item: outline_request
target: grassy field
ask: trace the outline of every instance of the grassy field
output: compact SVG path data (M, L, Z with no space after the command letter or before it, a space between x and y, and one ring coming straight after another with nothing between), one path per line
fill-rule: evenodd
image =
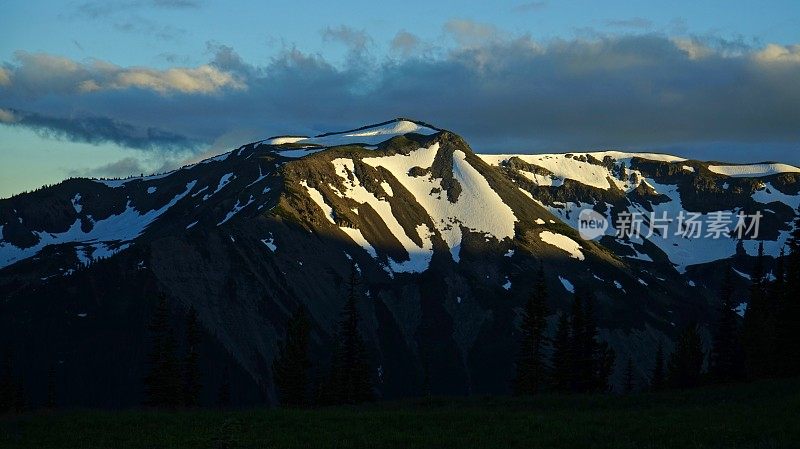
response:
M547 395L530 399L494 398L446 399L371 404L367 406L300 410L179 411L175 412L78 410L8 416L0 419L0 447L45 449L50 448L364 448L582 448L800 448L800 380L705 388L693 391L623 396L585 396Z

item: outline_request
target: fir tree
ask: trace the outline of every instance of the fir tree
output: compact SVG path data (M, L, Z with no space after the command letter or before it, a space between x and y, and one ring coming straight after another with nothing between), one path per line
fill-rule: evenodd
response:
M773 320L774 316L768 301L767 282L764 272L764 249L762 240L759 245L757 258L753 268L753 273L751 277L750 298L744 319L742 334L742 341L745 354L745 371L749 379L765 377L774 371L774 356L773 352L774 344L774 324Z
M51 364L48 370L47 383L47 393L45 405L46 409L55 409L57 406L56 376L56 369L55 364Z
M665 385L665 358L663 346L663 343L659 342L656 353L655 361L650 384L651 389L657 391L663 389Z
M151 340L151 350L148 357L149 371L145 378L145 405L156 407L175 407L181 403L181 385L179 371L175 356L175 341L174 332L170 323L170 314L166 296L162 294L159 299L148 328Z
M710 372L712 379L718 382L727 382L741 380L743 373L743 356L737 318L733 301L733 285L731 268L727 267L724 274L724 278L720 293L720 306L718 322L715 330L710 363Z
M199 349L201 337L200 325L198 319L197 313L194 307L190 307L187 317L186 326L186 353L183 365L183 383L182 387L183 397L183 405L187 407L195 407L199 405L199 398L201 387L200 379L199 356Z
M624 392L628 394L632 393L635 387L634 373L633 370L634 370L632 358L629 355L624 373L624 382L623 389L624 387Z
M570 352L570 343L571 339L570 330L570 323L568 315L563 312L559 314L559 319L553 343L552 366L552 386L557 391L567 391L571 388L572 368L572 356Z
M543 267L540 263L533 293L527 302L523 313L521 330L522 338L516 365L515 392L521 395L527 395L534 394L543 388L546 378L546 366L543 353L546 343L547 292Z
M800 274L800 214L795 221L794 228L788 241L789 251L786 258L785 286L779 301L776 325L776 347L778 352L776 358L778 365L778 374L785 376L795 376L800 375L800 334L797 330L797 326L800 321Z
M14 406L15 392L15 385L13 375L12 358L10 349L7 349L4 355L2 367L0 367L0 414L12 410Z
M287 322L286 336L283 341L279 343L278 354L273 363L273 373L275 386L279 396L280 404L288 406L302 406L308 404L309 384L309 370L311 366L309 353L310 325L307 309L301 304Z
M337 334L337 342L332 359L328 396L331 402L341 404L354 404L371 400L373 396L369 366L367 362L365 345L359 329L359 323L360 319L357 306L359 280L357 273L357 267L353 263L348 284L348 292Z
M570 321L570 340L568 353L570 358L569 363L571 365L570 382L570 389L575 392L581 392L590 390L591 378L591 350L587 344L588 340L587 329L582 294L579 292L573 299Z
M217 408L224 409L229 407L231 403L231 391L230 370L230 366L226 364L225 368L223 369L218 390L217 397Z
M695 324L690 324L683 332L678 339L675 350L670 357L668 368L668 381L670 386L677 388L693 388L700 384L705 356L702 346L702 342Z

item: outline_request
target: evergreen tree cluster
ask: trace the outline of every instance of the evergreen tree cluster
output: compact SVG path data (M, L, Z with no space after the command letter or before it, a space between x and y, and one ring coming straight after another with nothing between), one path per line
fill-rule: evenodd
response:
M359 288L358 268L353 263L347 285L347 294L341 320L338 324L335 343L331 359L331 364L327 379L320 384L320 390L315 395L311 395L310 360L310 319L306 307L300 306L290 318L287 327L285 339L280 342L277 356L273 363L273 376L280 403L285 406L304 406L316 401L329 404L356 404L372 400L374 396L369 362L365 344L359 328L360 318L358 310Z
M194 407L199 405L199 396L201 388L199 362L199 349L201 334L196 311L191 307L186 319L186 355L180 360L178 356L175 332L171 323L169 306L166 295L161 294L148 326L151 342L151 349L148 355L148 372L144 380L145 388L145 405L160 408Z
M15 376L13 370L13 366L11 350L7 349L5 353L0 371L0 415L7 412L21 412L25 410L26 406L26 396L24 384L22 378Z
M782 257L778 258L771 276L765 273L763 243L759 247L759 253L751 277L750 298L740 334L743 348L743 373L749 379L796 376L800 375L800 333L797 328L800 321L800 264L800 217L798 217L788 242L788 255L781 250Z
M692 388L704 382L721 383L800 375L800 333L797 326L800 320L800 223L798 216L788 243L788 254L782 249L771 274L766 272L763 242L759 245L757 257L752 271L749 298L743 320L737 316L733 293L732 269L727 267L719 293L718 319L712 333L712 344L707 373L703 369L706 356L697 326L693 324L687 327L678 339L675 350L671 356L665 374L663 346L659 345L651 380L652 389L659 389L668 386L676 388Z
M551 388L557 391L576 392L588 392L607 391L615 359L614 351L606 343L599 340L597 327L594 315L593 295L579 293L575 296L570 313L561 313L555 335L552 341L552 355L549 366L544 356L548 343L546 335L547 295L543 269L540 265L533 294L527 303L523 315L521 329L522 337L516 365L515 393L526 395L534 394L546 388Z

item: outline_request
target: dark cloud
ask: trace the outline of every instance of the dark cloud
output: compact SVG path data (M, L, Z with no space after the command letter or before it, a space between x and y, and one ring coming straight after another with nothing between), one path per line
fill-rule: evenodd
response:
M526 36L507 36L492 27L463 20L449 22L444 31L455 40L456 46L384 60L347 58L343 64L335 64L322 56L287 47L263 66L244 61L232 48L211 43L212 59L208 65L175 73L115 67L104 72L105 63L83 64L63 59L21 58L0 70L0 107L21 109L57 117L73 117L76 112L91 111L92 115L170 131L189 140L210 142L231 131L247 129L262 137L286 133L312 133L353 127L397 116L415 117L463 134L480 151L560 151L614 147L632 149L704 149L710 159L725 159L727 145L753 149L751 159L784 159L798 164L799 156L785 154L785 149L800 142L800 46L762 45L704 37L678 39L658 34L597 35L591 38L537 42ZM356 49L368 49L369 37L345 27L326 30L323 35ZM88 80L98 81L95 89L76 89ZM407 38L408 46L399 48L414 48L415 41ZM770 148L780 148L781 153L769 153Z
M90 1L77 4L74 10L75 15L93 19L106 17L123 12L152 9L197 9L201 7L203 2L195 0L145 0L115 1L111 0L109 1Z
M544 10L547 6L547 1L531 1L514 6L513 10L517 12L530 12Z
M42 137L93 144L112 143L124 147L142 150L175 151L191 150L197 147L199 142L177 134L152 127L140 128L111 118L94 116L84 117L56 117L15 110L0 109L0 122L6 125L24 127L32 130Z
M634 17L632 18L624 19L606 20L604 25L611 27L636 29L645 30L653 28L653 22L648 19L640 17Z
M152 20L137 16L133 16L113 24L114 29L121 32L136 34L144 34L165 41L175 40L185 34L185 30L169 25L160 24Z

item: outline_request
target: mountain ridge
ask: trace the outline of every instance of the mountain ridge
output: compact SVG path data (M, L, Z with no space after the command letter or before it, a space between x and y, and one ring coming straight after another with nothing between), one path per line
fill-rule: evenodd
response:
M552 311L566 310L576 289L594 291L602 336L622 357L629 356L636 362L637 377L645 378L650 356L660 341L669 347L677 331L688 322L711 323L715 318L719 266L730 263L746 276L755 240L682 240L619 239L609 231L597 241L581 239L575 221L579 211L588 207L612 221L623 212L649 213L689 208L707 216L717 210L763 211L769 254L775 256L794 219L800 183L797 173L787 172L760 177L729 177L712 172L703 162L663 156L658 160L637 157L635 153L569 153L554 155L479 155L457 134L419 123L397 120L317 137L337 140L275 143L254 142L166 174L121 180L76 179L0 202L0 289L3 293L5 339L17 345L40 334L58 333L24 357L27 369L36 371L36 360L62 360L71 380L98 377L77 366L108 353L86 354L99 339L126 345L134 361L142 357L144 332L125 316L145 317L151 297L166 292L177 316L192 306L197 312L216 362L232 364L246 391L274 401L269 367L288 314L300 303L308 307L314 324L313 349L317 367L324 367L351 262L357 263L365 285L361 305L365 333L384 397L415 395L423 380L423 353L434 359L429 369L433 391L444 395L506 392L519 311L533 285L533 271L544 262ZM119 360L102 370L116 395L130 377L131 361ZM81 405L92 386L80 387L70 401ZM136 391L120 395L122 403L136 402ZM88 326L94 331L79 338L73 334ZM100 396L88 402L107 404L110 398ZM115 327L126 329L130 336L120 335ZM613 376L619 384L621 366ZM749 281L740 275L739 288ZM696 246L702 251L681 253Z

